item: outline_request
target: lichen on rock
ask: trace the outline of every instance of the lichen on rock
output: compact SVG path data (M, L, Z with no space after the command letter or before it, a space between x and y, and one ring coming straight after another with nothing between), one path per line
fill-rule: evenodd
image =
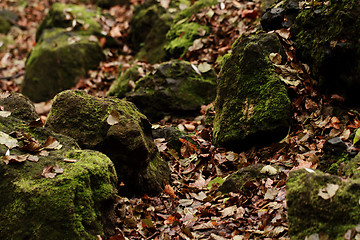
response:
M177 115L185 115L200 110L201 105L210 103L214 100L216 92L216 75L213 69L211 69L205 73L200 73L196 66L192 66L189 62L184 61L174 60L175 61L166 62L160 65L154 72L149 74L137 81L135 91L131 92L126 96L127 100L131 101L151 120L156 120L170 113Z
M291 113L290 101L287 95L287 90L274 70L274 66L270 61L268 57L270 53L283 53L282 47L276 34L265 34L261 33L248 37L242 36L234 43L232 53L226 60L221 70L218 81L218 87L215 108L216 113L214 123L214 128L213 137L215 144L234 150L244 149L256 145L260 145L272 143L274 141L278 141L285 137L290 125Z
M45 126L47 126L55 131L72 137L77 140L81 147L93 149L100 151L107 155L114 163L119 179L125 183L125 187L121 191L122 194L145 194L153 195L162 191L163 184L169 181L170 173L167 163L161 158L151 135L151 126L146 117L130 102L114 98L97 98L80 91L73 91L69 90L58 94L55 98ZM114 110L117 116L115 122L110 125L107 120Z

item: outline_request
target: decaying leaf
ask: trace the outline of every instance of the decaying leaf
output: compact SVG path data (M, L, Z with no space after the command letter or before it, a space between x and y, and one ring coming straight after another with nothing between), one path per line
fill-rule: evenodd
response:
M75 159L69 159L65 158L64 161L65 162L70 163L74 163L78 161Z
M107 123L110 125L114 125L118 123L119 123L121 117L120 113L116 110L111 110L111 111L107 119Z
M15 139L9 135L5 133L0 131L0 144L4 144L7 148L11 149L19 146L18 143L17 139Z
M277 65L281 64L282 58L280 54L278 53L270 53L269 58L271 62Z
M49 178L51 179L55 178L57 174L61 174L63 173L63 169L57 164L54 165L56 166L45 166L41 175L45 177L45 178Z
M10 116L11 114L11 112L9 111L0 111L0 117L5 117L5 118Z
M325 188L323 188L319 189L319 191L318 196L319 196L326 200L332 198L336 193L339 188L339 185L335 184L329 184L329 182Z
M278 190L275 188L269 188L265 194L264 198L265 200L269 199L270 200L274 200L278 193Z
M211 70L212 69L211 65L205 62L201 63L198 65L198 68L201 73L205 73Z
M274 175L278 173L277 169L269 165L264 166L261 170L260 173L265 174Z
M5 164L14 163L18 163L23 162L27 160L27 155L10 155L10 150L8 149L3 158L3 160Z
M44 145L44 149L51 150L55 149L57 150L61 149L62 145L54 138L50 136L49 136L45 142Z

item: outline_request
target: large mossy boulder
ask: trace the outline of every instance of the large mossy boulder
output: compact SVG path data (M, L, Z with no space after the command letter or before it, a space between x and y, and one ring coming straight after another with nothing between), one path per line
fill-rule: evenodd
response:
M137 58L144 59L151 63L156 63L164 59L165 55L164 46L166 42L166 34L170 28L172 21L171 14L158 3L150 1L136 7L134 11L133 16L129 24L130 26L130 30L129 34L130 44L133 50L137 53Z
M46 126L57 132L67 135L77 140L80 146L84 148L94 149L102 152L108 156L114 163L118 176L119 180L125 183L125 187L121 189L123 194L144 194L153 195L162 191L163 184L169 182L170 172L167 164L160 156L151 134L151 126L146 117L141 113L137 109L132 103L115 98L96 98L80 91L74 91L68 90L57 95L54 99L51 110L47 119Z
M351 178L345 181L337 176L321 173L323 172L302 169L297 171L291 172L287 185L287 193L286 198L287 202L289 226L289 235L291 239L303 239L307 237L325 236L323 239L347 239L343 236L351 229L355 234L355 227L359 225L360 221L360 206L359 202L360 196L360 178ZM320 239L318 238L310 238L313 239Z
M44 32L42 36L42 41L37 44L32 50L26 62L26 72L22 88L22 93L28 97L33 101L37 102L49 100L54 96L61 91L75 86L81 77L85 77L89 69L96 68L100 61L104 60L102 49L97 41L93 41L88 35L79 35L74 32L68 32L61 29L51 29Z
M97 235L108 236L113 234L114 226L111 219L108 219L112 212L112 207L115 199L117 178L114 166L110 159L100 152L89 150L81 150L74 140L66 136L55 133L43 127L31 128L24 122L11 116L6 118L0 116L0 125L1 137L0 152L2 156L6 155L0 162L0 239L32 239L36 240L45 239L63 240L80 239L95 239ZM45 146L45 141L51 136L61 145L45 151L41 151ZM12 148L8 154L8 147ZM15 147L14 142L20 146Z
M150 120L158 120L166 115L171 114L183 116L200 110L201 105L210 103L215 99L216 91L216 74L212 68L208 72L200 73L197 67L185 61L173 60L175 61L166 62L160 65L154 72L147 75L136 82L135 91L128 93L126 99L134 103Z
M350 104L354 105L358 105L358 90L360 86L360 30L360 17L360 2L357 0L340 0L338 1L331 1L327 4L323 3L319 4L303 9L297 17L292 28L297 52L302 60L310 65L311 72L317 81L318 79L321 87L330 93L343 94Z
M57 28L61 28L65 29L68 28L72 31L76 31L79 34L91 35L91 34L100 36L102 28L101 24L99 23L97 19L100 19L101 14L100 10L94 10L88 9L83 6L79 5L68 4L54 3L50 8L49 12L39 26L36 33L36 39L39 40L41 36L45 29Z
M280 140L285 137L289 129L291 116L291 108L290 101L287 95L287 90L274 70L274 66L269 59L269 53L282 53L282 47L276 34L263 34L262 33L247 37L242 36L234 43L231 55L227 57L219 75L217 93L215 108L216 113L214 123L213 139L216 145L235 150L244 149L256 145L268 144Z

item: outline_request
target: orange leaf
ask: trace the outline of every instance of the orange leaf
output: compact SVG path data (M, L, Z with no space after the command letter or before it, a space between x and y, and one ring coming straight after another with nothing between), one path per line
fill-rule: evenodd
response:
M176 197L176 196L173 189L170 185L165 185L164 190L164 192L170 196L170 197L175 199Z

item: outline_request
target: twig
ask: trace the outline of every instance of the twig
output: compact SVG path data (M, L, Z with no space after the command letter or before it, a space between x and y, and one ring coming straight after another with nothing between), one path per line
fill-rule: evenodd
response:
M17 78L24 75L25 73L25 71L23 71L21 72L11 76L0 76L0 80L6 80L8 81L14 78Z

